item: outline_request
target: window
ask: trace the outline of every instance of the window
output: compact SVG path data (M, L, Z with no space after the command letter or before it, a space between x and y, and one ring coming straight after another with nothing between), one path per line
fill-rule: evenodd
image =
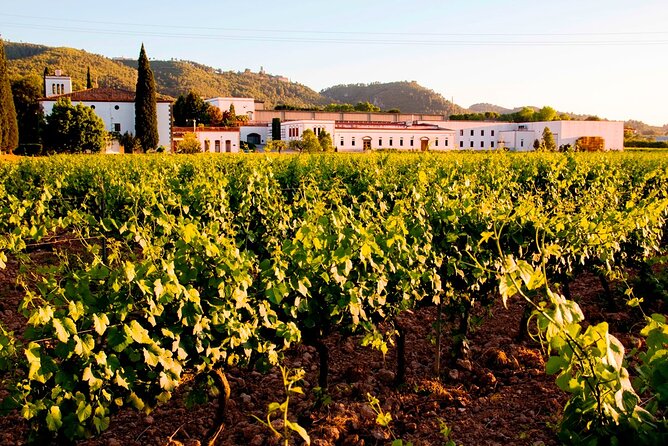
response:
M490 144L492 149L493 147L494 149L495 145L494 140L493 142L492 140Z
M114 109L117 110L119 110L120 106L119 108L119 105L115 105Z
M525 140L521 139L520 144L521 147L524 147L524 141Z
M460 141L460 148L463 148L464 144L463 141Z
M484 130L485 129L481 130L481 136L484 136Z
M446 146L444 147L448 147L449 143L449 141L446 137L445 141L444 145Z
M403 146L404 145L404 141L403 138L400 138L400 146Z
M389 140L389 146L392 147L393 145L393 140L391 137Z
M474 136L474 130L472 130L474 129L470 130L470 136Z
M119 123L115 123L113 124L114 128L114 131L117 132L121 132L121 124Z
M383 143L382 142L382 138L379 138L378 142L378 146L379 148L382 147Z
M491 136L495 136L495 131L493 130L491 130Z
M474 146L474 142L472 141L470 141L470 147L473 148Z
M460 136L463 136L464 132L464 131L462 128L460 131Z
M52 84L52 94L56 94L56 85L54 84Z
M344 144L344 139L345 138L341 137L340 142L340 146L343 146Z
M95 110L94 109L96 108L95 105L91 105L91 107L90 105L91 109Z
M480 141L480 147L483 148L484 148L484 141Z
M434 144L436 147L439 145L438 137L437 139L436 137Z
M215 151L216 153L220 153L221 149L221 141L219 140L215 140L214 147L215 145Z
M354 146L355 146L355 137L352 137L351 145Z

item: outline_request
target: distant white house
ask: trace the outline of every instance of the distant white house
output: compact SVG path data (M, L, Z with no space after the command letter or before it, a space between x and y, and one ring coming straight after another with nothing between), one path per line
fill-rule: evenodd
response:
M455 149L455 131L440 125L442 123L419 123L410 121L393 123L383 122L335 121L334 125L333 142L338 151L354 151L374 149L390 149L414 151L436 150L445 151Z
M248 116L248 120L252 121L255 119L256 103L263 104L262 102L257 101L253 98L218 97L215 98L205 99L205 102L210 104L218 108L222 111L229 111L231 105L234 105L235 113L237 115L243 115Z
M318 136L323 130L331 135L333 144L336 150L342 152L349 152L376 149L388 149L421 151L426 150L455 150L455 132L433 123L345 121L313 120L299 120L297 121L288 121L281 123L281 139L288 141L301 139L304 131L310 129Z
M185 133L194 133L199 141L203 152L216 153L238 153L240 150L240 127L198 127L193 129L192 127L174 127L172 135L172 152L176 152L178 143L183 140Z
M602 138L604 143L604 150L623 150L623 129L624 123L620 121L548 121L519 123L497 122L462 121L447 121L444 125L456 131L458 150L480 150L502 148L517 151L524 151L533 150L534 140L542 140L542 134L546 126L552 132L557 147L569 145L573 147L579 138L590 137Z
M69 98L74 105L79 103L92 108L103 121L107 130L111 132L135 134L135 93L131 91L113 88L95 88L71 92L71 81L69 77L63 76L46 76L44 81L48 96L39 100L43 108L45 116L51 115L54 104L61 98ZM157 103L157 112L159 145L167 148L171 147L171 99L158 94ZM52 95L50 91L67 91L69 87L70 92Z

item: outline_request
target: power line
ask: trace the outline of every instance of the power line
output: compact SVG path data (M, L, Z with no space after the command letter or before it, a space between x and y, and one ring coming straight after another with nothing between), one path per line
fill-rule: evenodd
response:
M260 31L268 33L298 34L349 35L426 36L469 37L483 36L488 37L540 37L589 36L626 36L653 35L668 35L668 31L627 31L605 32L579 32L557 33L449 33L427 32L384 32L362 31L339 31L317 30L271 29L234 28L169 25L169 29L197 30L256 33ZM119 22L87 20L68 18L59 18L16 14L0 13L0 16L55 22L59 23L66 22L120 26L139 27L143 30L147 28L164 28L165 24ZM41 23L33 26L45 26Z
M668 45L668 39L618 40L441 40L425 39L421 40L395 39L352 39L316 37L282 36L263 35L264 29L259 35L209 34L163 32L140 30L119 30L88 28L77 28L51 25L5 22L2 26L11 27L105 35L119 35L176 39L215 40L265 42L308 43L337 44L366 45L400 45L423 46L608 46L629 45L633 46L642 45Z

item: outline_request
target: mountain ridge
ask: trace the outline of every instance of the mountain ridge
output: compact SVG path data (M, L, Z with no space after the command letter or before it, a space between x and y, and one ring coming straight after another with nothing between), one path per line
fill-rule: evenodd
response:
M448 115L471 112L482 113L489 111L505 114L516 112L524 107L509 108L489 103L478 103L466 108L453 103L437 92L420 85L415 81L378 82L334 85L318 92L305 85L263 72L257 73L249 71L223 71L193 61L173 60L150 60L156 80L157 92L175 98L192 90L205 97L226 96L251 97L264 102L267 109L281 104L296 108L317 109L331 103L348 103L369 102L384 110L397 109L404 113L419 113ZM90 67L93 80L99 86L120 88L134 90L136 83L136 59L114 58L67 47L52 47L40 44L4 41L9 78L15 80L28 77L41 78L46 67L52 72L57 68L72 77L73 90L85 89L86 84L86 69ZM640 121L630 120L626 124L644 134L668 134L668 124L663 127L650 126ZM589 115L566 113L574 119L586 119ZM530 106L535 110L539 107Z

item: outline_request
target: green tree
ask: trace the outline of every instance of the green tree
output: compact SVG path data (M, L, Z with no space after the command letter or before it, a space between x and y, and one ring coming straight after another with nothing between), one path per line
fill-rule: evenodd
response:
M553 108L548 106L543 106L539 111L535 113L535 121L552 121L557 119L558 115L557 111Z
M234 104L231 104L229 108L229 120L234 123L236 123L237 119L237 116L235 110Z
M33 75L12 82L12 89L18 124L19 140L19 145L30 144L38 144L41 140L40 132L44 124L44 117L42 107L38 100L42 95L42 82L38 75Z
M54 104L51 114L46 117L46 123L44 131L44 141L45 147L58 153L100 152L107 144L108 133L102 120L91 108L80 104L74 106L68 98L61 98Z
M90 71L90 67L87 67L87 79L86 88L89 89L93 88L93 86Z
M323 152L330 152L334 151L334 149L331 136L329 133L324 130L323 130L319 133L318 137L318 141Z
M189 154L198 153L202 152L202 148L200 142L195 133L190 132L184 134L183 139L176 144L176 153Z
M185 96L179 96L173 106L174 122L176 126L186 126L193 125L193 119L198 123L206 125L210 124L213 106L205 102L197 92L192 90ZM220 118L222 121L222 112Z
M47 65L44 69L43 74L42 85L43 97L46 97L48 92L46 90L46 76L50 75L50 72L48 67Z
M380 108L374 105L367 101L363 102L358 102L354 107L355 111L368 112L380 112Z
M272 152L276 151L280 153L288 148L288 144L286 141L278 140L269 140L265 146L264 151L267 152Z
M272 121L272 139L276 141L282 140L281 139L281 122L280 118L273 118Z
M324 107L324 111L331 112L351 112L355 111L355 107L351 104L346 103L342 104L330 103Z
M513 114L515 122L530 122L535 121L535 112L532 108L528 107L524 107L517 112Z
M135 103L135 133L140 142L143 152L156 148L159 141L157 115L157 102L155 82L152 70L143 45L142 44L138 61L138 68Z
M133 153L141 151L141 147L136 137L130 132L126 131L126 132L119 136L118 135L118 140L119 144L123 147L123 153Z
M541 148L546 151L556 151L557 147L553 134L549 128L545 127L542 134Z
M314 132L310 129L306 129L302 134L302 145L301 147L303 152L314 153L321 152L322 148L318 139Z
M17 118L12 91L8 75L4 49L4 42L0 38L0 153L5 152L11 153L18 145L19 141L19 135Z

